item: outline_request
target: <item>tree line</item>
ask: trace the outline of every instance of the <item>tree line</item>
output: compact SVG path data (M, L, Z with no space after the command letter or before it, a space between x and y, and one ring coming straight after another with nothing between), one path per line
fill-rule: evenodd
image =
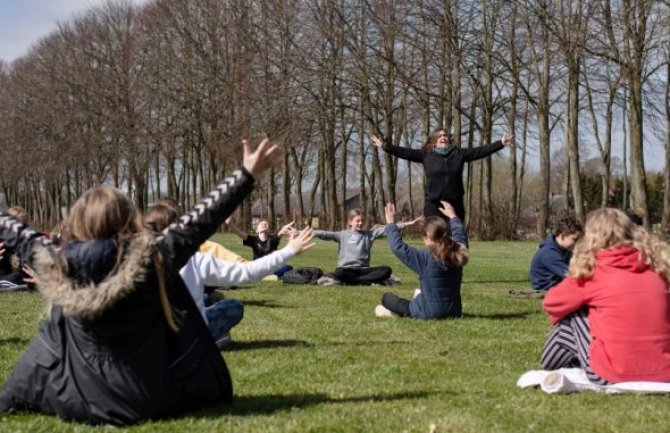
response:
M666 0L375 0L153 0L139 7L116 0L70 19L33 45L27 54L10 63L0 61L0 186L7 202L29 208L33 219L50 225L64 217L62 213L87 187L105 182L127 191L142 210L158 196L170 196L187 208L241 161L240 139L268 137L284 146L284 166L261 183L252 200L260 201L270 221L289 217L292 196L302 216L319 214L321 227L339 228L345 219L345 203L351 191L360 192L361 205L369 221L379 220L385 202L405 201L407 214L421 213L422 169L399 161L369 145L372 133L395 145L419 147L435 128L448 129L461 147L480 146L508 132L515 134L516 147L502 154L471 164L465 175L469 231L482 238L513 237L524 214L536 214L536 234L546 233L551 215L551 196L560 192L580 220L592 206L612 205L613 187L623 184L622 206L641 209L646 226L658 221L666 233L670 227L670 3ZM664 158L663 193L651 210L644 153L650 142L662 142ZM599 178L599 204L585 197L585 174ZM242 208L242 223L249 222L251 199ZM539 160L537 169L529 165L533 158ZM623 155L612 154L622 145Z

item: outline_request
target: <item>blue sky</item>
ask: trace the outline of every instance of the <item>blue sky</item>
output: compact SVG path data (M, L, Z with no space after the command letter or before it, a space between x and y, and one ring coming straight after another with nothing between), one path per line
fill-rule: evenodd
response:
M74 15L84 12L90 8L104 4L108 0L0 0L0 59L10 62L27 53L30 47L40 39L56 29L59 22L66 22ZM135 4L143 3L147 0L129 0Z

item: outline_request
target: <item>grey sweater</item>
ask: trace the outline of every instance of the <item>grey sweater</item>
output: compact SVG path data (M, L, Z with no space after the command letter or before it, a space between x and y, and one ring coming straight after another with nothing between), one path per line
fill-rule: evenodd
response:
M338 243L338 262L337 267L369 267L370 263L371 251L372 244L375 239L385 236L385 225L368 230L354 231L356 230L345 230L336 232L319 230L314 230L314 237L324 240L331 240ZM396 223L399 228L405 227L406 223Z

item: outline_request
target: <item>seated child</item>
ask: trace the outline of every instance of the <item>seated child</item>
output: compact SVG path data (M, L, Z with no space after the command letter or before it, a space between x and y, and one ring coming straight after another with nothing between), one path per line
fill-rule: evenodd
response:
M270 233L268 221L264 219L259 221L256 227L256 235L248 234L243 231L235 224L234 219L231 217L226 220L226 223L233 233L237 234L242 240L244 245L252 248L253 260L256 260L269 254L277 250L281 237L286 236L290 236L293 232L294 221L283 226L277 234ZM293 268L289 265L284 265L273 273L279 278L285 273Z
M412 247L403 242L395 221L395 205L387 204L385 211L387 224L386 232L391 250L404 264L419 275L420 285L420 292L411 300L401 298L392 293L385 293L382 298L382 303L375 308L376 316L396 316L423 319L438 319L462 316L461 288L462 274L462 267L466 265L468 260L468 239L463 226L454 209L448 202L442 201L440 210L449 220L449 224L442 217L432 216L425 219L423 229L423 240L426 248L419 250Z
M271 273L284 264L287 260L312 246L312 241L311 229L307 229L292 236L285 248L250 262L238 263L220 260L210 254L196 252L179 272L196 304L219 349L230 341L229 331L243 319L244 307L241 301L234 299L222 299L209 306L205 307L205 286L235 286L240 284L253 282ZM149 208L145 216L145 223L157 232L161 232L177 221L180 216L174 208L159 203Z
M572 249L582 234L583 230L581 223L571 216L565 216L558 220L557 226L554 234L550 234L540 243L539 248L532 259L529 271L530 282L533 289L537 291L546 291L561 282L567 274Z
M590 213L586 220L584 236L575 247L567 278L548 292L543 302L543 307L554 327L546 342L541 360L544 369L552 370L564 367L582 367L592 382L602 384L632 381L670 381L670 299L668 288L670 277L670 252L667 245L641 227L635 225L623 211L610 208L601 208Z
M324 240L331 240L338 243L338 262L337 267L332 275L336 281L328 280L326 284L335 284L339 282L349 285L367 285L386 282L391 277L392 269L388 266L370 267L371 246L374 240L385 235L385 226L379 227L368 230L363 229L364 224L362 211L358 208L348 211L348 229L336 232L320 230L314 230L314 237ZM424 220L422 216L410 222L396 224L400 229ZM325 282L328 277L323 277Z
M35 288L26 272L23 270L24 262L16 250L0 242L0 290L12 291L19 290L34 290ZM23 208L16 206L8 207L7 214L15 218L23 224L28 224L28 214Z
M51 304L50 314L0 390L0 414L21 410L29 410L56 415L64 419L95 424L127 425L146 420L175 416L182 412L232 401L232 385L228 369L178 272L252 190L256 179L282 160L279 147L264 139L255 151L244 141L243 170L237 170L189 212L156 237L143 227L141 214L129 198L117 189L101 186L86 191L73 205L64 224L63 237L58 248L46 237L6 214L0 214L0 241L19 252L37 273L39 289Z

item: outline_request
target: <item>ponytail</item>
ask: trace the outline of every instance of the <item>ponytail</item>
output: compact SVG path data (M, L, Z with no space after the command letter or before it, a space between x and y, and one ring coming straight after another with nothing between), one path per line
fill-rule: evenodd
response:
M468 249L463 245L454 241L451 237L451 233L448 224L441 218L436 216L427 218L424 224L424 236L434 242L428 247L428 251L435 260L451 268L455 268L459 269L466 265L468 261Z

